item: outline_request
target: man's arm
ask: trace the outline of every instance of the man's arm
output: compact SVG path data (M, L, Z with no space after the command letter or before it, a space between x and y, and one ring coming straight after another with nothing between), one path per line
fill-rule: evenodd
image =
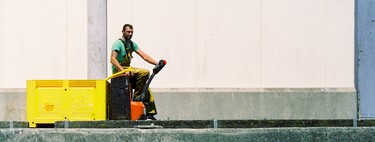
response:
M153 58L144 52L140 49L139 49L135 51L138 55L142 57L142 59L146 61L151 64L156 65L157 63Z
M110 61L118 71L121 71L125 69L120 65L120 64L117 59L118 52L117 54L117 52L113 50L111 54L111 58Z
M112 51L111 56L110 62L112 63L119 72L123 70L125 69L120 65L120 64L117 59L117 57L118 53L116 51ZM130 72L126 72L122 75L119 76L132 76L132 73Z

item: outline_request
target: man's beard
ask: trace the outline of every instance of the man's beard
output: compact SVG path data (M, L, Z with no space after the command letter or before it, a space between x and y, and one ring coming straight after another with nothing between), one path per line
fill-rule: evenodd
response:
M133 37L131 36L129 36L125 35L125 40L129 40Z

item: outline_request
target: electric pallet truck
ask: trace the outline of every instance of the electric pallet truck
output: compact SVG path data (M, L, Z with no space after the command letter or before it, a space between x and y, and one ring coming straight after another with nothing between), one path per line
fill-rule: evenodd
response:
M147 91L151 82L154 77L166 64L166 60L160 60L156 66L153 69L152 75L148 79L144 87L140 96L136 98L133 93L132 84L128 76L120 76L131 69L127 69L122 71L114 74L111 76L115 76L111 80L111 93L110 100L111 98L109 109L109 120L145 120L146 116L145 103L147 106L146 97Z

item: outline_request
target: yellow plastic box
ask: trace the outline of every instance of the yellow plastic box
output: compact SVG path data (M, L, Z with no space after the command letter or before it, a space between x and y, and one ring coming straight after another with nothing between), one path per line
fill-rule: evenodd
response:
M107 110L108 112L107 101L109 88L106 80L27 80L27 119L29 123L29 127L35 127L39 124L53 124L57 121L79 121L102 120L107 120Z

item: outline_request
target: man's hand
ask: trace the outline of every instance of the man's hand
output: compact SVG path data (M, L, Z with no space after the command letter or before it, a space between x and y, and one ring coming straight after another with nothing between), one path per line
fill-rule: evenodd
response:
M125 76L132 77L133 76L133 72L132 74L129 70L129 72L126 72L122 75Z
M124 76L131 77L135 75L129 71L130 72L126 72L122 74L118 75L119 76Z

